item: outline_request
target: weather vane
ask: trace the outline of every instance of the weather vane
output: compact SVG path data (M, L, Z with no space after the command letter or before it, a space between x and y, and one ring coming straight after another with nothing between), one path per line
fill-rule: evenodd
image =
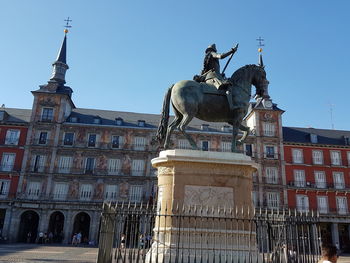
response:
M259 36L259 38L255 39L258 41L258 45L259 49L258 47L258 52L262 52L262 47L266 45L262 42L264 42L264 39L263 38Z
M63 27L65 27L64 32L66 34L69 32L68 29L69 28L73 27L72 26L68 24L73 21L69 18L71 17L69 17L63 21L67 22L65 23L67 24Z

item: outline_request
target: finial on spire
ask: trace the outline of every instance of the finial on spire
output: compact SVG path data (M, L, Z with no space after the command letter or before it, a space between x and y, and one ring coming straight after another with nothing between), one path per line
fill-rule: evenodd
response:
M66 17L68 18L63 21L66 21L66 25L63 27L65 27L64 32L66 34L70 31L67 29L72 27L72 26L68 24L73 21L69 18L71 17Z
M262 47L266 45L263 43L264 39L263 38L259 36L259 38L255 39L258 41L258 45L259 59L258 65L262 67L264 67L262 56L262 51L263 51Z

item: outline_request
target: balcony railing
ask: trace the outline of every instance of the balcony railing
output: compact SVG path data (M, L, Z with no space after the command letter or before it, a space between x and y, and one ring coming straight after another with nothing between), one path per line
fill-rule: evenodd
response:
M42 201L65 202L73 202L92 203L96 203L100 204L104 201L108 201L141 202L148 201L148 199L142 195L143 196L129 194L131 195L124 197L118 196L114 198L105 198L105 196L101 197L103 198L98 198L93 196L92 192L89 194L85 193L85 194L81 196L77 196L73 197L68 194L48 194L28 195L27 193L19 194L17 197L17 199L25 201L25 200L32 201L40 202Z
M34 139L32 142L32 145L37 146L48 146L53 145L54 141L54 140L49 139L43 140L41 140L37 138L38 139Z
M317 183L305 181L289 181L288 184L288 186L300 188L308 188L325 189L329 190L330 189L337 190L341 190L350 189L350 185L348 185L344 183L334 184L335 183L316 182Z
M0 172L20 172L21 168L21 166L17 165L0 165Z
M150 176L153 174L146 173L146 170L132 169L131 170L127 172L122 170L122 169L118 170L114 170L112 171L107 168L105 169L99 169L95 168L91 169L81 168L62 168L56 167L53 173L64 174L70 175L68 174L76 175L80 175L84 174L88 175L92 175L113 176Z

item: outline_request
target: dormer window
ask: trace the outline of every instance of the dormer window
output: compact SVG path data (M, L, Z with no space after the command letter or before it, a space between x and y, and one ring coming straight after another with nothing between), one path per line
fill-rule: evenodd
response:
M101 118L99 116L95 116L97 117L94 117L93 122L95 124L101 124Z
M143 120L138 120L138 126L141 127L145 127L145 121Z
M201 126L201 130L204 131L208 131L209 129L209 125L207 124L202 124Z
M116 121L116 125L121 126L123 125L123 119L121 118L116 118L115 121Z
M230 127L226 125L225 125L223 126L222 126L221 130L224 132L230 132Z
M0 121L3 121L5 118L5 111L0 111Z
M311 143L318 143L318 136L315 134L310 134L310 139Z
M78 118L76 117L70 117L70 122L75 123L79 122L78 121Z
M344 144L346 145L350 145L350 138L346 136L344 136Z

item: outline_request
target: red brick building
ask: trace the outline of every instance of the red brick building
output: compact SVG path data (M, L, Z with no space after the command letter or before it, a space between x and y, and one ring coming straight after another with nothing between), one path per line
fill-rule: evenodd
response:
M338 243L341 250L350 251L350 160L350 131L342 131L307 128L299 128L283 127L284 145L285 169L287 182L288 204L290 208L295 209L301 212L306 212L312 210L317 211L320 215L321 224L320 227L324 241L333 242L334 245Z
M0 108L0 232L3 233L8 232L9 225L12 211L12 202L15 198L20 174L27 134L29 116L23 114L23 110L4 108Z

